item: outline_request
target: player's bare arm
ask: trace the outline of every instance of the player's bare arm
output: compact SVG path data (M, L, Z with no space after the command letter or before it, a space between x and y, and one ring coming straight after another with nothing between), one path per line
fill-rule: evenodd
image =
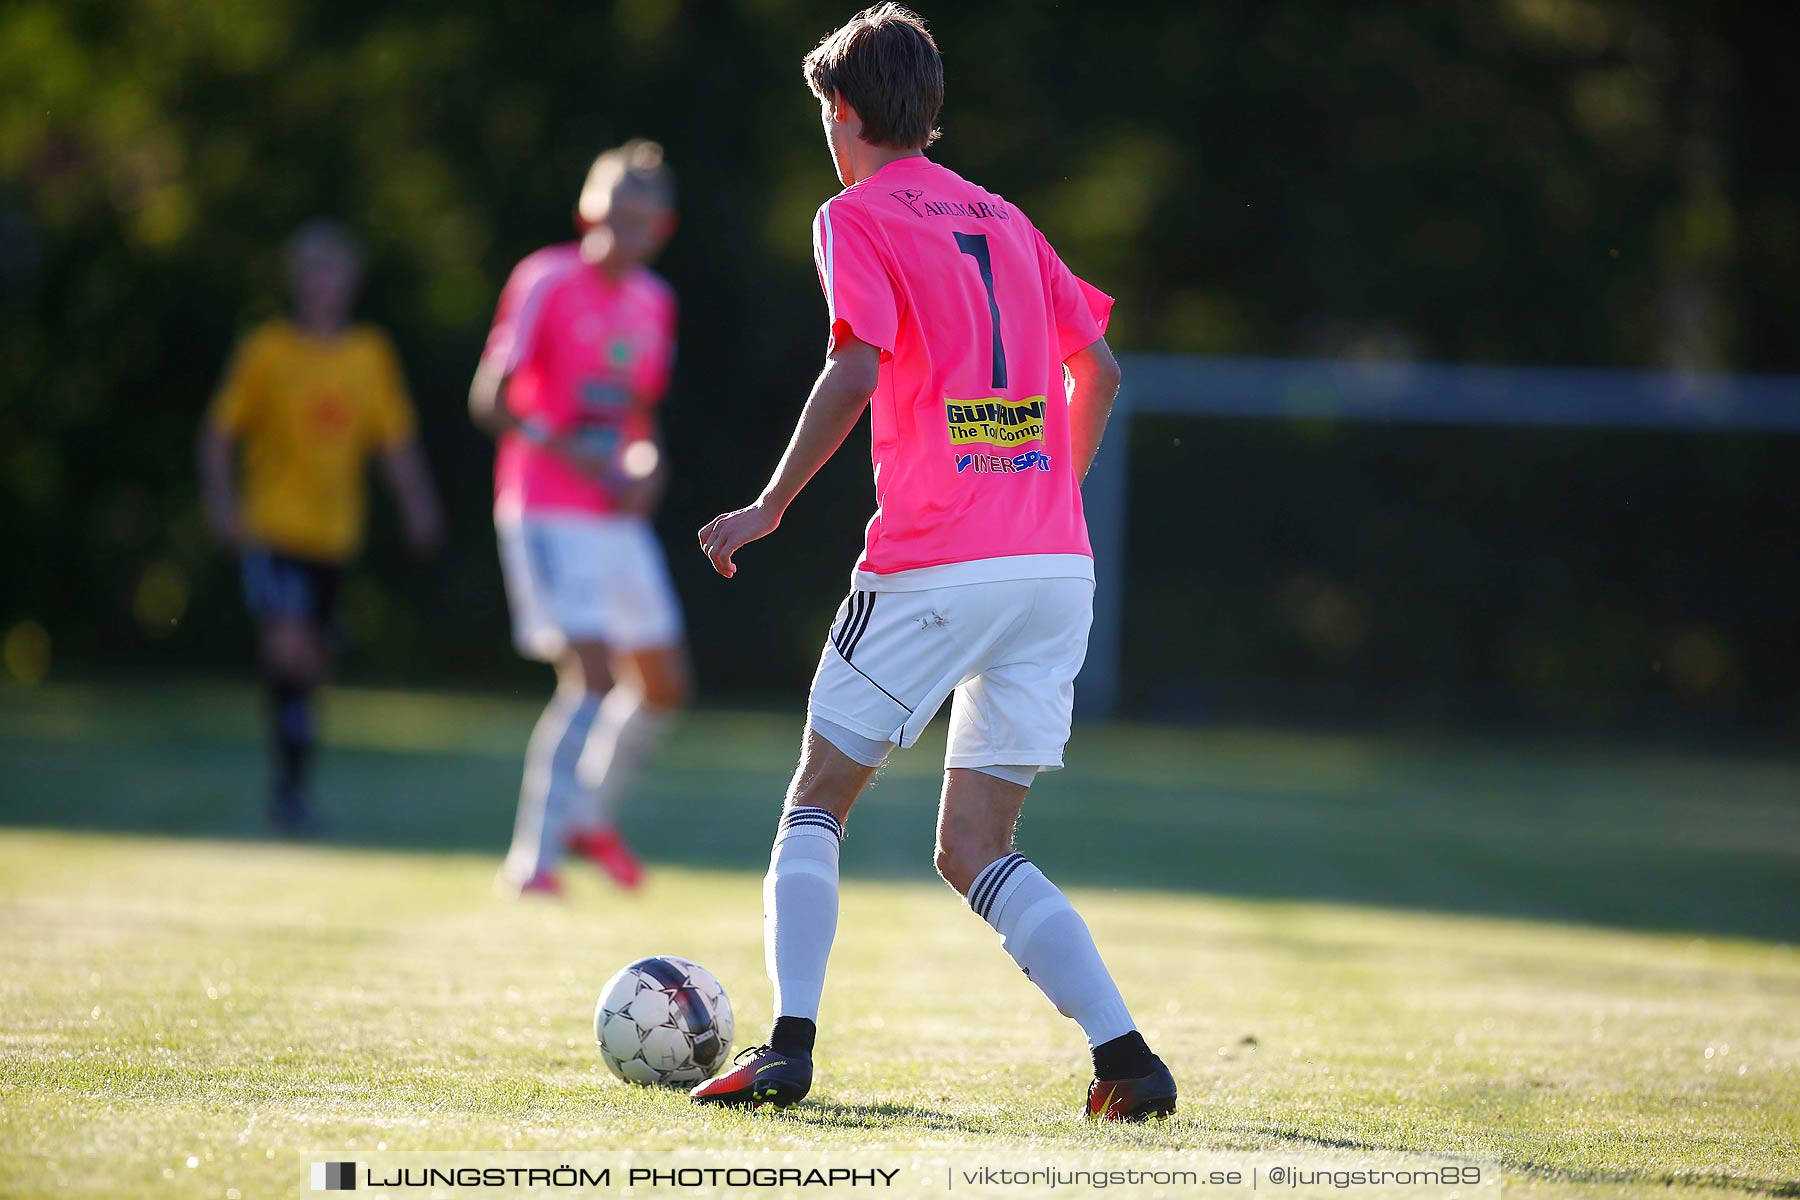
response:
M499 368L485 364L478 366L470 386L469 407L472 422L489 435L496 437L521 427L522 423L506 404L506 391L510 376Z
M200 431L197 446L197 455L204 505L209 527L216 538L226 546L235 546L240 542L242 534L238 503L232 481L233 439L228 433L209 422Z
M507 395L511 374L485 365L478 367L472 381L469 396L469 407L472 423L495 438L511 432L516 432L560 456L583 474L595 479L611 482L612 463L610 457L590 454L578 439L549 431L539 422L519 417L507 404Z
M384 450L381 456L382 472L399 508L407 542L414 552L423 555L435 551L443 540L444 526L441 510L422 451L416 439L408 439Z
M1070 414L1071 449L1078 479L1085 478L1095 458L1122 379L1121 370L1105 339L1101 338L1065 360Z
M749 506L718 516L699 531L699 544L716 571L729 579L735 575L734 552L748 543L767 536L778 527L785 509L837 450L860 417L879 381L879 350L845 334L834 347L812 389L787 448L763 493Z

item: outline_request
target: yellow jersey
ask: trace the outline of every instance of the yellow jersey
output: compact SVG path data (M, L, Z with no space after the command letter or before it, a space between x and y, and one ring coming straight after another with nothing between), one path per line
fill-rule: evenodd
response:
M415 435L415 419L393 347L381 330L359 325L329 338L315 335L286 320L274 320L256 329L240 344L210 412L211 424L240 443L242 452L241 512L247 535L277 552L314 560L340 563L352 557L361 544L366 517L367 462L373 452L403 444Z

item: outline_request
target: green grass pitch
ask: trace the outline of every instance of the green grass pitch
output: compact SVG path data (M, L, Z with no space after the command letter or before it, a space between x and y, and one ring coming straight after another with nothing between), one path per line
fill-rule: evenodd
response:
M758 890L777 804L797 741L798 717L705 711L689 717L632 803L626 826L652 862L650 887L631 898L577 873L568 903L504 904L490 893L534 705L526 701L340 690L329 699L330 749L319 780L335 832L322 845L277 845L257 831L262 752L248 688L56 688L0 693L0 1196L255 1196L293 1193L298 1149L725 1147L1159 1147L1286 1151L1393 1149L1480 1154L1503 1164L1507 1192L1538 1197L1800 1192L1800 763L1127 726L1078 730L1068 770L1041 782L1026 810L1020 846L1072 892L1143 1026L1184 1089L1176 1118L1150 1127L1093 1128L1075 1115L1086 1080L1084 1043L1004 957L994 936L929 871L938 745L904 755L858 806L844 849L844 906L824 1009L814 1096L785 1114L695 1111L680 1094L627 1088L608 1076L591 1041L591 1009L601 981L635 955L676 952L710 967L731 991L743 1046L767 1026Z

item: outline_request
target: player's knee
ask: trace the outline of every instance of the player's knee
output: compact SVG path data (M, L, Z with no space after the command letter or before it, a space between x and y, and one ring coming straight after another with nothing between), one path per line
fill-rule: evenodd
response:
M572 650L564 649L555 658L553 664L556 675L558 690L573 694L577 692L586 690L586 678L580 659Z
M966 896L974 879L993 858L971 842L940 835L935 852L934 864L939 875L960 894Z
M660 710L675 710L686 706L692 697L692 685L685 673L654 680L646 679L643 691L643 701L647 706Z
M959 883L962 878L956 857L944 843L940 840L935 848L934 859L934 866L940 877L960 894L966 894L967 888L966 881Z
M275 679L302 686L316 686L323 673L323 650L314 634L299 624L283 622L273 625L264 632L263 655L266 668Z
M640 652L630 657L628 677L632 679L645 704L653 709L670 710L684 707L691 698L691 669L683 645Z
M609 690L613 682L604 646L596 644L572 644L565 649L556 661L558 686L575 695L587 691L601 696Z

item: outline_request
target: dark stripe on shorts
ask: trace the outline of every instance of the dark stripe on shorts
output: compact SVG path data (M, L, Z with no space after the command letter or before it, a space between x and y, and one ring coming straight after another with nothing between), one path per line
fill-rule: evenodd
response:
M556 564L552 540L541 529L527 529L522 531L527 557L545 588L554 588L556 580Z
M845 633L854 622L861 593L853 590L845 600L846 611L844 618L835 625L830 636L830 642L842 652Z
M871 618L875 600L875 592L862 593L866 597L866 602L863 607L861 619L849 636L848 641L848 648L844 650L844 655L847 661L851 659L863 636L866 632Z
M840 647L840 655L848 666L893 702L910 715L914 712L914 706L906 703L885 688L871 676L843 655Z

